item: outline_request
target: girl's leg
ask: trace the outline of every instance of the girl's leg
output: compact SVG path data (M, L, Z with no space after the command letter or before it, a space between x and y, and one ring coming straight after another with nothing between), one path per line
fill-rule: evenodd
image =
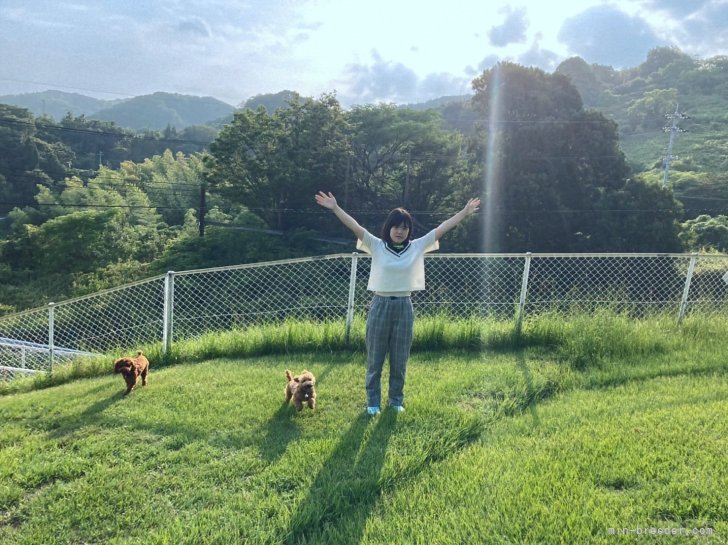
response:
M407 363L410 353L413 337L413 326L414 316L411 298L396 298L396 313L392 313L397 317L393 322L389 350L390 365L389 384L389 404L395 406L402 406L404 398L404 389Z
M389 345L390 328L387 310L388 301L381 297L375 296L371 304L367 319L366 330L367 368L365 383L368 407L381 407L381 377L383 365Z

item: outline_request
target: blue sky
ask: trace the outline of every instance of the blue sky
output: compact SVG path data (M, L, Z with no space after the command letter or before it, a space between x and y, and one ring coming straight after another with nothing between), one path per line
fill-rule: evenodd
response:
M311 97L334 91L344 106L377 102L416 103L443 96L469 93L472 79L502 59L551 71L564 59L578 55L588 62L626 68L643 63L650 48L672 45L699 59L728 54L728 0L534 0L510 2L498 0L459 0L427 2L410 0L155 0L132 2L126 0L0 0L0 95L56 89L107 99L126 98L160 91L214 97L236 106L255 95L289 89Z

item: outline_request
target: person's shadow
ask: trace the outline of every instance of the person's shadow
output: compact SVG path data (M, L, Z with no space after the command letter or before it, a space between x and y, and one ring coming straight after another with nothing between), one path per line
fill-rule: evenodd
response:
M530 370L529 369L523 349L516 352L516 364L523 374L527 390L527 405L524 409L528 409L532 415L534 427L540 427L540 420L537 409L537 402L540 400L539 395L535 390Z
M287 404L282 404L266 423L262 427L265 431L265 435L261 443L260 450L262 457L268 462L272 463L278 460L283 454L288 447L288 445L299 437L300 431L293 420L294 416L292 408Z
M360 415L341 439L338 445L324 464L310 488L307 495L292 516L284 541L288 545L317 542L354 544L360 542L368 518L383 491L380 476L384 463L388 442L396 426L397 414L391 411L385 411L378 417L373 419L365 414Z

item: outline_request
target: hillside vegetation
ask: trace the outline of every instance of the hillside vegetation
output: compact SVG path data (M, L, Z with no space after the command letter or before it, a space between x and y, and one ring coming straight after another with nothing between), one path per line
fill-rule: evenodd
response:
M462 207L469 197L479 194L485 204L478 217L455 230L443 244L443 252L724 252L728 250L728 181L726 173L727 59L694 59L672 48L653 49L643 65L622 71L569 58L552 74L504 62L484 72L473 81L473 97L447 97L423 106L367 105L344 110L333 95L306 99L291 91L253 97L239 111L201 98L158 93L114 105L132 117L149 120L158 114L169 115L162 130L131 131L112 122L68 114L59 121L15 106L0 105L0 313L7 313L87 293L157 273L340 252L355 245L348 230L314 203L311 196L321 189L332 191L364 227L376 233L387 210L402 205L415 212L417 233L428 231ZM674 120L682 132L675 132L668 180L665 185L662 158L670 136L661 130L677 110L691 116ZM200 124L178 129L176 120ZM501 107L494 109L492 97L501 96Z

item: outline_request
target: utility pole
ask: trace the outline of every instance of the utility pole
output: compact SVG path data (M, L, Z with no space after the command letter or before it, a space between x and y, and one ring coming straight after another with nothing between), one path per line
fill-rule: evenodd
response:
M679 113L679 107L676 103L675 113L671 114L665 114L665 116L668 120L672 120L671 126L662 127L664 132L669 132L670 134L669 142L667 152L663 162L664 164L664 172L662 186L663 188L667 186L670 164L673 159L677 159L678 157L672 155L673 140L676 133L688 131L681 129L677 126L679 119L688 119L689 116Z

